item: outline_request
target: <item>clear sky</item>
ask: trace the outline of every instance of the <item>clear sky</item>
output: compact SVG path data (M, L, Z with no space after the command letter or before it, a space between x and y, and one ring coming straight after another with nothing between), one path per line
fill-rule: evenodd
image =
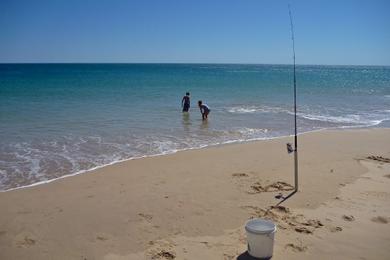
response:
M0 62L151 62L208 63L265 63L282 64L291 63L291 41L287 3L291 2L295 27L297 64L371 65L390 65L390 0L266 0L72 0L0 0Z

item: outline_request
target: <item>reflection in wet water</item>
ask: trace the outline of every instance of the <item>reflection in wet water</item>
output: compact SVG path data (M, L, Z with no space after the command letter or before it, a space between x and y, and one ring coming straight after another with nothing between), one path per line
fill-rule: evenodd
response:
M201 120L200 129L201 130L208 130L210 127L209 121L207 120Z
M190 118L190 113L186 112L183 112L182 115L182 122L183 128L186 133L189 133L190 132L190 128L192 124Z

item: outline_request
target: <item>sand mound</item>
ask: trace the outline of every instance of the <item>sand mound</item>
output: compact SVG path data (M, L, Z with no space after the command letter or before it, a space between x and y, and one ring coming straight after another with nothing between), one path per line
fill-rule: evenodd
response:
M176 253L174 250L174 245L171 241L165 240L158 240L156 241L150 241L150 243L148 243L152 246L147 250L147 256L154 260L161 259L175 259L176 257Z
M299 214L295 214L288 208L284 206L272 206L266 209L251 206L247 206L243 208L250 209L254 212L251 214L255 217L258 217L271 220L277 223L278 227L281 229L285 229L294 230L295 232L307 234L312 234L316 228L320 228L324 226L320 220L316 219L306 219L305 215Z

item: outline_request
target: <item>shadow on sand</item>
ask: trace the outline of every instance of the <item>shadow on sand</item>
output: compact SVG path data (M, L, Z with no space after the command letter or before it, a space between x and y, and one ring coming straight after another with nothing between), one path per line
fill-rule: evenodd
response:
M272 258L273 257L265 258L256 258L249 255L248 251L245 251L245 252L239 255L236 259L237 260L268 260Z
M274 206L279 206L281 204L285 201L289 199L291 197L296 193L297 193L297 190L294 190L294 191L287 195L288 196L276 197L278 199L283 199Z

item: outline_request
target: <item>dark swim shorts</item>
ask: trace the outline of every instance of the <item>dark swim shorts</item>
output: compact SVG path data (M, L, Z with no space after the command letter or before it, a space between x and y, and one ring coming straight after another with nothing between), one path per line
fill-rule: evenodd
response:
M188 112L190 107L190 104L184 104L183 107L183 112Z

